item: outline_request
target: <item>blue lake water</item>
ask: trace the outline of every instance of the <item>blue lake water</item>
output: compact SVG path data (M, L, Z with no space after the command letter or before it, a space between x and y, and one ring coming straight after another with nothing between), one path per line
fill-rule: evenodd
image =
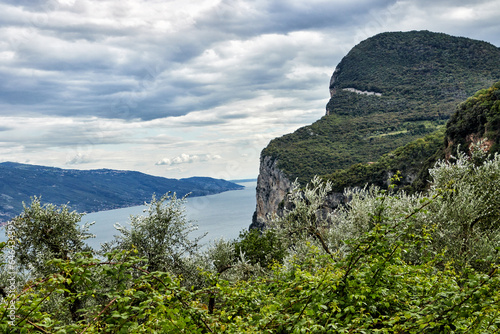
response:
M256 181L239 183L246 187L241 190L228 191L218 194L206 196L188 198L186 205L186 215L188 219L193 221L193 224L198 226L198 230L192 232L191 236L194 238L208 232L207 236L202 240L202 244L207 244L209 241L221 238L228 240L237 238L240 231L248 229L256 206L256 198L255 193ZM119 232L114 228L114 223L120 223L121 225L128 226L131 215L142 215L146 206L136 206L132 207L86 214L82 219L82 223L89 222L96 222L91 227L89 232L95 234L96 238L88 239L87 243L95 249L99 249L102 243L113 240L113 236ZM0 236L0 241L6 239L2 229Z

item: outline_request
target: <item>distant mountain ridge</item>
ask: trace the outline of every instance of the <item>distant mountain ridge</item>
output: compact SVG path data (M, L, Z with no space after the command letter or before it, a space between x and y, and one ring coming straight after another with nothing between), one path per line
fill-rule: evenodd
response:
M179 197L190 193L190 196L203 196L231 190L243 189L243 186L224 180L207 177L195 177L179 179L173 179L149 175L135 171L114 170L108 169L85 170L63 169L59 168L8 162L0 163L0 222L5 222L21 213L23 207L21 202L29 203L32 196L41 196L43 203L52 203L57 205L68 204L74 210L81 212L93 212L139 205L151 200L153 194L160 196L168 192L175 192Z

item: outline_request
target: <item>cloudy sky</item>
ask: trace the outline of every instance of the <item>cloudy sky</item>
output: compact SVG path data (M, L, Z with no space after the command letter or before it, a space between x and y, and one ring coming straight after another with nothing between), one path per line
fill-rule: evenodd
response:
M229 179L257 177L260 152L272 138L288 133L321 117L329 98L328 83L334 68L345 54L359 42L378 33L388 31L428 30L487 41L500 47L500 0L427 0L419 1L355 0L47 0L0 0L0 160L77 169L106 168L136 170L155 175L177 178L198 175Z

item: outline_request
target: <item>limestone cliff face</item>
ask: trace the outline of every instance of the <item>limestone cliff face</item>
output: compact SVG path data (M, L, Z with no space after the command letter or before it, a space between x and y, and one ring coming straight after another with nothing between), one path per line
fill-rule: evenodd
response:
M330 92L330 97L334 97L332 96L336 94L336 89L335 84L340 71L340 68L337 66L334 71L330 80L330 84L329 88ZM327 113L328 115L328 111L327 109Z
M257 182L256 194L256 208L250 228L262 228L274 214L278 214L280 205L287 195L291 188L292 182L277 166L278 160L268 156L263 156L261 157L259 174Z
M279 216L283 214L283 209L289 206L286 201L287 196L291 190L292 182L277 166L278 160L268 156L261 156L260 170L257 182L256 196L257 201L256 208L250 228L255 228L262 229L270 220L275 215ZM318 217L326 218L336 207L345 202L344 194L340 193L331 193L327 198L322 208L318 213Z

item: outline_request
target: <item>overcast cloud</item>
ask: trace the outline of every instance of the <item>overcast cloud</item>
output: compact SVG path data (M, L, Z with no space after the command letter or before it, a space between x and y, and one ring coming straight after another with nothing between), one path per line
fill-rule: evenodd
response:
M433 0L411 1L365 0L342 1L322 0L173 0L89 0L15 1L0 1L0 161L13 161L69 168L108 168L137 170L151 174L177 178L198 175L231 179L257 177L260 152L272 138L288 133L323 116L329 97L328 87L331 74L342 57L359 42L378 33L388 31L428 30L483 40L500 47L500 0L470 1Z

